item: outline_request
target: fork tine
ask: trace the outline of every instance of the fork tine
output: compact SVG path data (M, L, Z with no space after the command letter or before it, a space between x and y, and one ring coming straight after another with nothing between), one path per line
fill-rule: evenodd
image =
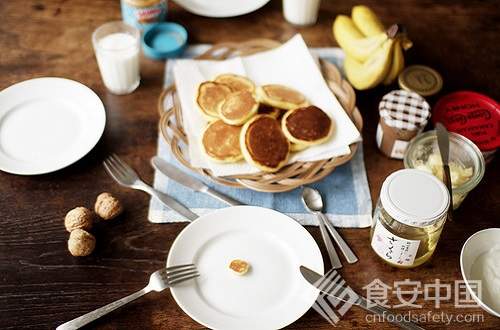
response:
M115 179L117 181L122 184L123 184L125 180L126 182L124 173L116 166L112 160L108 157L105 162L107 163L111 171L114 175L113 176Z
M186 281L200 276L199 272L190 276L183 277L172 281L170 282L169 283L170 286L181 283Z
M188 276L196 274L199 274L197 270L195 269L196 270L181 273L172 275L168 275L167 273L166 279L169 283L178 279Z
M114 169L122 175L122 177L126 177L127 175L126 171L120 165L116 159L112 155L108 157L108 159L110 164L113 165Z
M197 270L195 266L191 266L193 267L179 269L172 271L168 271L167 269L166 275L167 277L172 276L179 274L181 274L190 271Z
M112 167L112 166L107 159L103 162L103 165L107 173L116 181L120 183L121 183L120 177L119 176L115 171L114 167Z
M123 171L129 175L132 176L136 175L136 173L132 168L132 167L122 160L120 157L113 153L111 156L116 162L118 166L120 166Z
M196 265L193 264L182 264L184 265L180 265L168 267L166 267L167 272L168 271L173 271L178 269L188 267L192 267Z

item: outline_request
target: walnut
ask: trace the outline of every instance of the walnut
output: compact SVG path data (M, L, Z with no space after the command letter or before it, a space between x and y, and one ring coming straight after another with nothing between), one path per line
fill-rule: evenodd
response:
M70 253L74 256L86 256L92 253L95 247L96 241L94 236L88 232L82 229L74 229L70 234L68 242L68 249Z
M68 212L65 217L65 226L67 231L70 232L76 229L90 230L92 228L93 220L93 216L92 212L88 209L84 207L76 207Z
M118 216L123 211L123 207L120 201L109 193L105 192L98 195L95 205L95 212L104 220L110 220Z

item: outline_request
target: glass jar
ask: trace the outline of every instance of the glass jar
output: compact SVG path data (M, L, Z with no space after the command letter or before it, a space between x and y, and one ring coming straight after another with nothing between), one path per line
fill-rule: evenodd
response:
M449 132L450 147L449 154L449 161L452 181L453 207L454 209L458 208L468 193L478 185L484 175L485 169L485 161L478 147L471 141L465 137L457 133ZM419 135L412 140L407 149L404 158L404 164L405 168L414 168L429 172L441 179L443 178L442 169L442 164L438 145L436 131L433 130ZM466 170L470 172L469 175L465 175Z
M436 248L445 220L450 201L449 195L446 186L434 176L428 173L413 169L403 169L395 172L388 176L383 184L374 214L371 232L371 247L378 256L392 266L400 268L411 268L419 266L429 260Z

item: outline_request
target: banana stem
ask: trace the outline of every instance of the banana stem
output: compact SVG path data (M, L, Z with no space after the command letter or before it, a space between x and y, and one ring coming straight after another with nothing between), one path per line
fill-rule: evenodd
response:
M400 28L398 24L392 24L386 31L386 32L389 38L394 39L396 35L397 35Z

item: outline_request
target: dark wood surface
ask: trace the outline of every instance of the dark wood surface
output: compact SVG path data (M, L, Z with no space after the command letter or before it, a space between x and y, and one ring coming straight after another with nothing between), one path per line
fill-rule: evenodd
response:
M133 165L149 183L153 174L148 161L156 152L157 122L156 100L162 88L163 62L141 59L142 81L138 90L129 96L114 96L105 90L99 75L90 40L91 32L103 22L120 19L119 1L99 0L35 0L30 1L0 1L0 90L20 81L41 76L60 76L80 81L96 91L105 104L108 119L104 135L95 149L74 165L52 174L28 177L0 173L0 328L11 329L30 328L37 329L50 328L142 288L151 272L163 266L170 246L177 234L185 227L185 223L162 225L150 224L146 218L149 197L139 192L120 188L104 173L101 162L108 153L117 152ZM500 11L496 1L363 1L379 13L385 24L399 22L406 26L415 46L407 55L408 62L430 65L442 73L445 83L444 92L465 89L476 90L499 100L499 77L500 58L498 50ZM457 223L447 223L432 263L412 270L397 270L386 265L378 259L369 247L369 229L348 229L340 231L361 259L357 264L345 266L341 273L357 291L377 277L387 283L408 278L431 284L437 277L446 284L461 279L458 254L466 238L480 229L499 226L500 197L498 156L488 167L483 181L467 198L456 214ZM273 1L255 13L231 19L210 19L192 15L170 2L169 19L187 26L191 43L214 43L224 41L242 41L259 36L284 41L299 31L310 46L335 46L331 31L332 20L338 14L348 13L357 2L323 0L318 25L299 29L283 21L280 1ZM98 243L93 256L82 258L71 257L65 247L68 235L63 226L64 213L77 205L91 206L101 191L109 191L119 196L126 206L126 212L119 220L98 225L95 231ZM162 329L194 329L202 327L185 315L167 291L152 294L94 323L91 327L111 329L155 328ZM365 158L372 197L375 203L382 182L388 174L402 167L402 161L388 160L377 151L374 139L377 120L377 103L388 88L378 88L358 94L358 103L365 120L364 140ZM419 301L424 307L417 313L484 314L484 323L452 323L450 327L499 329L500 321L477 308L461 310L455 309L451 300L437 310L420 296ZM331 327L321 316L311 310L288 328L303 329L326 329ZM340 321L338 328L367 328L374 325L366 322L364 311L353 308ZM323 249L317 228L308 228ZM443 328L445 324L428 322L424 325L429 328ZM390 295L390 302L397 304L396 295ZM394 328L385 322L378 328Z

